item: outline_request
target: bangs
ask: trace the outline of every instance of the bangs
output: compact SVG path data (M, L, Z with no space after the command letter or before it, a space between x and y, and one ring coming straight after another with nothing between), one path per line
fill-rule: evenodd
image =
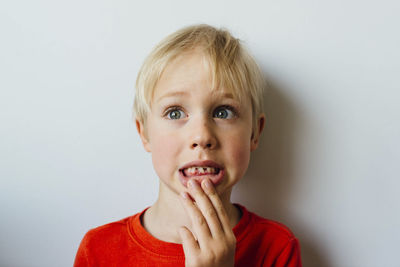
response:
M246 95L246 84L242 76L240 68L233 62L229 62L222 60L215 56L211 55L208 55L208 61L212 83L211 85L214 90L218 91L222 90L232 94L234 99L241 103Z

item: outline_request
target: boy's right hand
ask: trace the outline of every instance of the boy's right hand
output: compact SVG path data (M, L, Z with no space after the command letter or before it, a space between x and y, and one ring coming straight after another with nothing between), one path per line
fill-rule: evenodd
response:
M234 266L234 260L236 244L236 238L231 228L228 216L220 199L211 182L207 178L202 181L201 187L196 180L189 181L188 185L190 197L187 192L182 193L182 202L185 209L192 222L193 229L194 233L184 226L180 228L179 233L181 237L185 256L185 266L216 266L220 267L225 266ZM195 202L192 201L191 196Z

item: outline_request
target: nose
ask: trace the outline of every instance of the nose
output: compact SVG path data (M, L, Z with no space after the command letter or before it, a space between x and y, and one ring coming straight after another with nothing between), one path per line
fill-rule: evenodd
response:
M215 135L213 131L212 122L207 120L208 119L200 119L196 121L191 125L192 128L191 149L215 149L217 145L217 140Z

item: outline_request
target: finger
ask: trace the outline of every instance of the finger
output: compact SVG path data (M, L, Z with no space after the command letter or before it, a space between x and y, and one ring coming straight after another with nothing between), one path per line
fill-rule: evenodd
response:
M207 222L212 237L221 237L224 233L221 223L215 208L213 204L206 193L203 189L206 181L210 182L208 178L204 178L203 182L201 187L197 182L193 180L196 184L192 187L190 182L189 187L191 194L194 198L198 207L202 213Z
M212 184L208 179L204 179L201 185L208 197L208 198L211 202L215 210L218 217L219 223L220 221L220 226L224 232L225 233L231 233L232 231L229 218L226 212L221 200Z
M199 209L191 199L187 192L183 192L182 195L181 199L184 207L191 220L193 228L191 229L195 232L192 233L197 237L197 239L200 245L200 247L207 244L208 240L211 238L211 234L206 220L203 215Z
M181 238L184 252L185 255L196 255L197 251L199 248L198 244L190 230L183 226L181 227L180 227L178 231Z

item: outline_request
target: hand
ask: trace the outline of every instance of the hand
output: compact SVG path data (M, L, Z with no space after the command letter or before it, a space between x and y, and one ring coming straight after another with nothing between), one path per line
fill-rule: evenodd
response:
M236 244L236 239L230 225L228 217L220 199L211 182L207 178L202 181L201 187L195 179L188 182L190 197L187 192L182 193L182 203L192 222L193 229L194 233L184 226L179 229L179 233L182 241L185 257L185 266L216 266L220 267L225 266L234 266L234 260ZM192 201L191 197L194 199L195 203Z

